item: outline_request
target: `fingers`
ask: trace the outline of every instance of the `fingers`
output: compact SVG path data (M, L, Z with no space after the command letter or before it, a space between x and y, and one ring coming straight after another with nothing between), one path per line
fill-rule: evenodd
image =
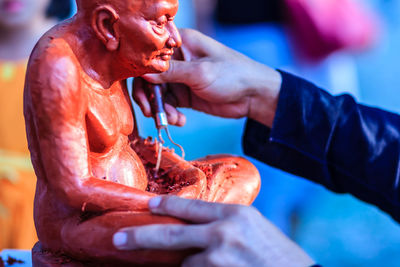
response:
M113 238L114 245L119 249L125 250L138 249L161 249L172 250L190 248L205 248L209 246L211 238L212 231L208 230L211 224L206 224L221 219L233 205L227 205L205 202L198 200L185 199L173 196L153 197L149 202L149 208L154 213L164 215L168 215L197 223L206 223L202 225L153 225L137 227L125 228L116 233Z
M144 83L145 81L141 78L135 78L133 85L133 97L135 101L140 107L143 113L147 118L152 116L151 106L144 88ZM166 96L164 108L167 114L168 124L183 127L186 123L186 116L182 113L177 110L175 106L179 104L177 99L173 98L173 104L169 104L168 101L171 101L171 94Z
M146 117L151 117L151 107L148 99L146 94L144 90L144 82L142 78L135 78L134 81L133 86L133 90L132 94L135 101L140 107L143 113Z
M137 227L124 228L114 235L113 242L116 247L121 250L146 249L181 250L179 249L194 248L205 248L209 244L207 227L202 225L174 225L152 225Z
M196 78L196 69L199 64L195 62L191 62L171 60L169 69L165 72L160 74L149 74L143 75L143 78L152 83L159 84L172 82L170 83L182 83L187 85L191 87Z
M233 209L235 205L231 205L216 203L212 203L199 200L187 199L181 198L174 196L162 196L153 198L149 202L149 207L152 212L158 214L164 215L168 215L189 221L196 223L209 223L217 220L222 219Z
M134 84L133 97L135 101L140 107L143 113L147 117L151 117L152 113L150 104L146 94L143 88L143 80L139 78L135 78ZM186 124L186 117L184 114L177 110L176 106L180 104L175 101L174 105L168 103L168 98L166 98L164 105L165 111L167 115L168 121L169 124L181 127Z
M167 114L168 122L171 125L179 126L181 127L185 125L186 123L186 116L182 113L180 112L174 107L169 104L165 103L165 110Z

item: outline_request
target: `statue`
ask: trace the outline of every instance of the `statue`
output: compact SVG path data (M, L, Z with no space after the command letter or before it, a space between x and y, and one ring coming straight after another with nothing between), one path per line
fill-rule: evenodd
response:
M147 207L149 199L157 194L175 194L182 197L248 205L253 201L259 190L260 178L256 168L244 159L232 156L213 156L191 162L185 161L172 151L164 148L161 166L162 176L154 179L152 173L156 160L157 142L141 138L138 133L125 79L129 77L138 77L146 73L156 73L166 71L174 50L180 46L181 40L173 21L178 8L178 0L77 0L78 12L74 17L56 26L42 37L33 51L29 62L24 95L24 109L29 147L37 178L34 212L35 224L40 242L33 249L33 266L53 266L65 262L70 266L91 265L97 266L152 265L178 265L189 252L145 251L118 251L112 244L112 236L118 229L129 226L152 224L186 223L174 218L152 215Z

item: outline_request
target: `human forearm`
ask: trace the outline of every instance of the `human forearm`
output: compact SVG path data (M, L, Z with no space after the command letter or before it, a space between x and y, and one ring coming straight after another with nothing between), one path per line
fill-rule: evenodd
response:
M399 154L400 116L388 112L359 105L348 95L334 97L305 81L287 74L283 74L283 82L276 114L272 129L253 121L249 121L244 140L244 148L246 153L268 164L306 178L323 185L336 192L348 192L367 202L375 204L389 213L396 219L400 219L397 207L399 206L397 195L400 189L396 182L397 176Z
M269 127L272 127L278 103L279 95L280 90L282 82L282 77L279 72L261 64L259 64L258 68L259 73L251 78L249 82L249 87L254 91L251 95L251 101L250 101L248 117L261 123Z

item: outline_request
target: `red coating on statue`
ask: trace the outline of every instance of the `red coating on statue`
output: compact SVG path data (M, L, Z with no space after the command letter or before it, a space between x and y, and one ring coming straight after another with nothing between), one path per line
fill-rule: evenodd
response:
M54 266L65 260L69 266L87 265L91 263L97 266L110 264L114 266L133 265L178 265L189 251L174 252L160 251L118 251L112 244L112 236L118 229L128 226L171 223L186 223L178 219L150 214L147 207L149 199L159 193L170 193L183 197L248 205L254 200L260 188L260 177L255 167L244 159L228 155L212 156L192 162L187 162L168 149L163 150L161 167L162 177L155 179L150 175L156 160L157 143L139 137L125 79L151 73L167 71L174 48L180 47L181 39L173 21L178 8L178 0L77 0L78 12L74 17L56 26L43 36L35 48L29 61L24 98L24 108L29 146L35 171L38 179L35 199L34 214L36 227L40 242L33 251L34 266Z

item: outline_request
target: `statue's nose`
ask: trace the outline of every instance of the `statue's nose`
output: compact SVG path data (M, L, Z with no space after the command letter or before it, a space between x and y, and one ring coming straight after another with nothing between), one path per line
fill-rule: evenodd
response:
M175 48L177 48L181 46L182 42L182 40L179 32L174 22L170 22L169 25L169 30L170 36L167 42L168 47Z

